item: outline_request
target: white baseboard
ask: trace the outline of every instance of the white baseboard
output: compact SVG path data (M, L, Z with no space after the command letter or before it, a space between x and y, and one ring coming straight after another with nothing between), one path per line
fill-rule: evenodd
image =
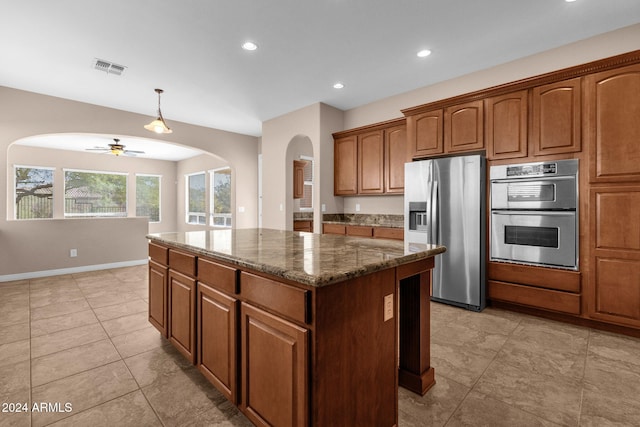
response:
M0 282L5 282L38 278L52 276L94 271L117 268L127 267L147 264L149 259L144 259L140 260L137 260L103 264L76 267L32 272L4 275L0 276Z

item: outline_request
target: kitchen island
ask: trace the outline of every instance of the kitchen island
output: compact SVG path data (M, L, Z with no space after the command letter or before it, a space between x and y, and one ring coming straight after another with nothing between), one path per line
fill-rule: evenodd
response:
M398 384L423 395L434 383L434 374L429 359L429 288L434 256L445 251L445 247L428 245L412 253L405 253L403 242L264 229L239 229L153 234L149 235L149 321L215 386L256 425L294 426L361 425L395 426L398 419Z

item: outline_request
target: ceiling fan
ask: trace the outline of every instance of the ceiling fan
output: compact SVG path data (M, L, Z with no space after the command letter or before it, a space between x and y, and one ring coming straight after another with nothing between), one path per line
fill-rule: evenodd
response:
M108 147L97 147L86 149L88 151L98 151L112 154L117 156L122 155L130 156L134 157L138 154L144 154L144 151L128 150L125 149L125 145L120 144L120 139L114 137L114 143L108 144Z

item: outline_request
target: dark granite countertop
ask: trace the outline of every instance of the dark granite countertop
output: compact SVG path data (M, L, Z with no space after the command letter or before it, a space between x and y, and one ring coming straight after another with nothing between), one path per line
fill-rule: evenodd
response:
M417 252L405 252L404 242L382 239L359 238L350 236L319 234L268 229L228 229L220 230L148 234L148 238L159 243L180 248L205 256L307 285L319 287L437 255L445 251L446 247L434 245L426 245Z

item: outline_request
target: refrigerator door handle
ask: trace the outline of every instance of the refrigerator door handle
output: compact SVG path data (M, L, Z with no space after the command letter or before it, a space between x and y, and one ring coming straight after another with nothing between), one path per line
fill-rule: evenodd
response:
M430 191L430 202L431 208L429 212L431 217L430 220L430 243L436 244L440 244L439 227L439 200L438 181L432 181Z

